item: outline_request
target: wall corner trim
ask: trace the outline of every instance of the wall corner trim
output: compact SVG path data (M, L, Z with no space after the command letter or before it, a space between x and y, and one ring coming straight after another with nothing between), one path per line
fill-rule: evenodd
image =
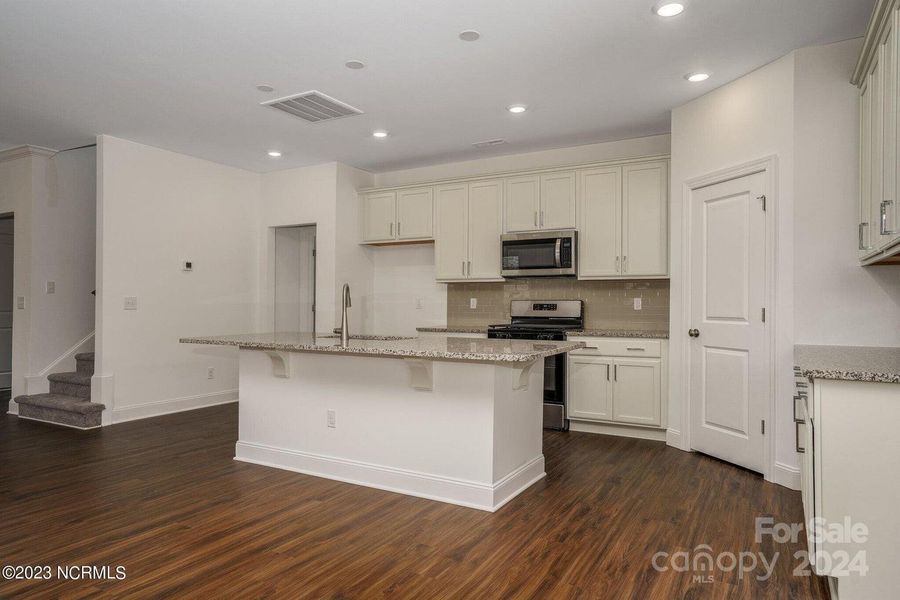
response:
M6 150L0 151L0 162L10 161L33 156L49 158L58 152L52 149L38 146L27 145L23 145L12 148Z

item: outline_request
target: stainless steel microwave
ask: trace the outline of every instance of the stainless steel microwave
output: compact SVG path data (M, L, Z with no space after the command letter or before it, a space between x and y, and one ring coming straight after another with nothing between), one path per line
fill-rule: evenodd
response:
M502 254L501 274L505 277L528 277L547 276L560 277L576 275L577 250L577 232L573 230L545 231L507 234L501 236Z

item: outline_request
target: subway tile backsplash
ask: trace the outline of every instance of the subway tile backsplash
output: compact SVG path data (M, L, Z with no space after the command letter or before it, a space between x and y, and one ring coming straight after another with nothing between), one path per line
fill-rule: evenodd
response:
M475 327L510 321L510 302L515 299L556 300L583 300L585 307L585 327L589 329L612 329L667 330L669 326L669 280L593 281L570 279L536 278L532 279L512 279L504 282L486 283L448 283L447 306L447 327ZM642 310L634 310L634 297L641 297ZM470 308L470 298L477 298L477 306L474 310Z

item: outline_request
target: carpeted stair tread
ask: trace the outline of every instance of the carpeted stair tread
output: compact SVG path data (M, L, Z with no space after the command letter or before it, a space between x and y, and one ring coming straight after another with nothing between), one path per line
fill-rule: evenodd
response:
M94 352L87 352L81 353L75 355L75 360L88 361L94 361L95 356Z
M55 373L48 375L48 380L53 382L86 386L90 386L91 384L92 374L81 372L75 372Z
M14 399L17 404L64 411L82 414L99 413L105 409L105 405L97 403L92 403L81 398L65 395L46 393L18 397Z

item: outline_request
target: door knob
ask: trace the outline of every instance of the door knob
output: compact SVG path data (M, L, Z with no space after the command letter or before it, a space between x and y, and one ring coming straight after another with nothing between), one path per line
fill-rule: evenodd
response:
M694 328L695 329L689 329L688 334L690 337L695 338L699 337L700 333L699 330Z

